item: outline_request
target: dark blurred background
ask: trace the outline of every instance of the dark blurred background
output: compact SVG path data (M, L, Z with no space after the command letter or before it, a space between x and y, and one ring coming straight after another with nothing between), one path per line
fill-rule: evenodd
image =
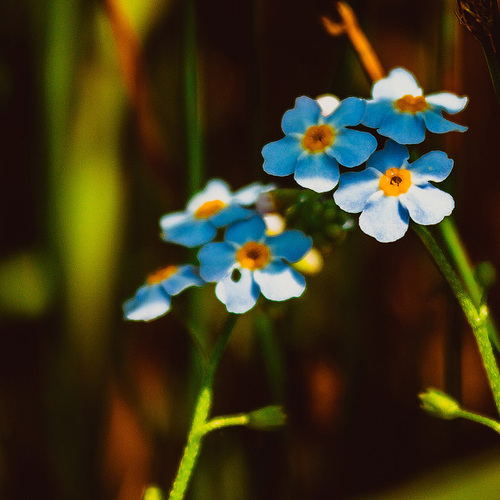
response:
M321 15L336 16L334 1L300 1L54 0L3 0L0 19L0 331L0 497L7 499L139 499L145 484L155 483L167 491L175 474L187 432L200 372L184 319L191 315L211 346L226 313L210 286L174 298L174 312L149 324L123 322L120 306L155 268L193 258L193 254L159 240L158 218L166 212L182 209L188 197L211 177L223 177L235 189L256 180L294 186L290 179L270 179L262 170L261 146L282 136L279 120L298 95L369 96L371 85L346 37L331 38L322 27ZM188 496L199 500L397 498L500 499L500 449L493 431L468 422L435 420L419 410L417 393L430 386L448 390L468 408L494 416L495 409L472 336L455 301L414 233L395 243L381 244L356 230L326 255L323 273L309 278L305 296L285 304L264 304L239 320L216 380L214 414L241 412L274 403L284 404L289 419L286 429L269 434L236 427L207 436ZM426 92L446 90L468 95L471 103L456 121L469 126L468 133L429 137L419 151L444 148L456 163L447 187L456 197L455 220L474 262L500 263L499 111L479 43L457 22L455 1L360 0L351 2L386 71L401 64L415 74ZM194 160L188 155L190 122L185 112L193 97L186 97L185 70L198 66L198 109L203 155ZM493 314L500 315L498 286L488 296Z

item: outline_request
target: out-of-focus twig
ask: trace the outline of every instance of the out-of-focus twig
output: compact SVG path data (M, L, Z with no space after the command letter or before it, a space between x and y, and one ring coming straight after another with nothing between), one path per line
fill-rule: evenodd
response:
M341 23L337 23L325 16L322 17L322 22L327 32L332 36L338 36L344 34L348 36L352 45L358 54L362 64L370 79L374 82L384 77L385 72L376 54L366 36L359 26L354 12L348 4L344 2L337 2L336 7L341 19Z

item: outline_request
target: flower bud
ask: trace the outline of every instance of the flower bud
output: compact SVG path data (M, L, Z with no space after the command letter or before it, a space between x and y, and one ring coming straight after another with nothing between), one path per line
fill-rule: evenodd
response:
M142 498L142 500L163 500L163 496L162 492L159 487L153 486L148 486L144 492Z
M276 405L272 405L253 411L248 414L249 419L247 426L253 429L264 430L272 430L285 424L286 419L286 415L284 414L282 406Z
M444 419L450 420L459 417L462 411L458 402L444 392L432 388L418 395L421 401L421 408L433 416Z

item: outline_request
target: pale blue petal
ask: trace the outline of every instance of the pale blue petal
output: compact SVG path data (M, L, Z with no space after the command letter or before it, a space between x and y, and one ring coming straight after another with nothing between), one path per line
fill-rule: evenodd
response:
M187 288L193 286L202 286L206 283L197 273L195 266L189 264L189 265L180 266L177 271L159 284L170 296L178 294Z
M255 203L260 194L276 189L276 186L273 184L262 185L261 183L255 182L241 189L234 194L232 200L233 203L237 203L241 205L250 205Z
M430 104L437 107L444 109L447 113L451 114L455 114L463 110L467 105L469 99L465 96L461 97L455 94L447 92L441 92L430 94L425 96L426 101Z
M359 225L362 231L381 242L390 242L398 240L404 235L408 228L409 220L408 210L402 206L397 196L386 196L381 190L370 197L359 219Z
M225 240L234 244L241 246L250 241L258 242L264 239L266 227L265 223L261 217L256 216L247 220L235 223L227 228L225 235Z
M283 258L292 263L296 262L303 258L306 253L312 248L312 239L308 236L298 230L288 230L278 235L268 237L265 244L270 248L272 257L276 257Z
M200 275L204 280L209 282L218 281L227 275L236 261L236 249L231 245L225 242L216 242L214 243L210 243L201 248L198 253L198 259L200 262Z
M387 77L377 81L373 86L372 91L372 95L373 99L386 99L395 100L406 95L419 96L423 93L412 73L401 67L397 67L392 70Z
M166 220L163 218L159 221L162 228L162 234L161 236L165 241L172 242L189 247L195 247L206 243L210 241L215 237L216 232L216 228L208 219L195 219L191 215L176 225L171 225L171 220Z
M454 163L443 151L431 151L418 159L407 167L411 174L411 180L413 184L419 184L423 182L430 181L440 182L447 178L451 171Z
M346 167L352 167L357 166L367 160L377 147L377 141L374 136L369 133L345 128L339 131L332 146L327 154L332 156L342 165Z
M381 176L380 172L372 168L368 168L360 172L349 172L343 173L340 177L340 184L338 189L334 193L333 197L338 206L343 210L350 213L354 213L361 212L364 208L369 198L379 190L379 181Z
M359 124L365 113L365 101L362 99L354 97L349 97L349 98L342 100L339 105L332 114L325 118L325 123L330 125L335 129L348 126L355 126Z
M423 118L420 113L415 114L409 113L403 113L395 111L387 114L378 130L380 134L390 138L401 144L417 144L422 142L425 137L425 128Z
M281 261L273 261L263 269L254 271L254 280L258 283L261 292L267 299L275 301L282 301L301 296L305 289L306 285L304 277L296 271Z
M217 284L215 290L216 295L219 300L226 305L228 312L240 314L244 313L253 308L259 296L259 289L253 278L252 273L246 269L241 269L241 274L238 281L234 281L231 275L226 277Z
M193 215L184 211L178 212L170 213L165 215L160 218L160 225L162 230L166 232L171 228L180 225L184 224L186 222L192 221Z
M321 109L318 103L314 100L305 96L303 96L296 99L295 106L294 108L285 112L282 121L282 129L285 134L299 133L303 134L311 125L317 125L321 113Z
M213 215L209 217L210 222L214 224L217 227L223 227L241 220L247 219L253 215L255 211L243 207L237 204L230 204L225 207L218 212Z
M376 152L367 160L367 168L374 168L384 173L390 168L407 168L406 161L410 157L407 147L391 140L387 140L383 149Z
M231 200L231 193L227 184L222 180L218 179L214 179L209 181L204 189L200 192L194 195L187 204L187 211L194 213L200 206L209 201L219 200L225 203L229 203Z
M294 177L297 183L302 186L313 190L319 193L329 191L337 185L339 177L339 169L337 161L323 153L316 153L312 154L305 154L298 159Z
M412 219L418 224L427 225L436 224L442 221L444 217L450 215L454 208L454 201L451 195L429 184L421 186L412 185L408 191L400 196L400 200L407 208Z
M459 125L444 118L439 110L434 110L430 109L422 113L423 118L426 126L429 131L435 133L445 133L453 131L464 132L468 129L466 126Z
M301 140L295 137L286 136L286 137L278 141L272 142L264 146L262 153L264 160L263 168L266 173L277 176L284 176L291 175L295 170L298 156L304 151L301 145Z
M138 289L134 297L126 301L123 305L124 318L136 321L150 321L159 317L167 313L170 309L171 302L170 297L159 285L146 285Z
M378 128L382 124L383 120L387 114L393 110L393 106L392 101L388 100L382 100L378 101L366 101L366 107L365 114L360 122L364 125L371 128Z

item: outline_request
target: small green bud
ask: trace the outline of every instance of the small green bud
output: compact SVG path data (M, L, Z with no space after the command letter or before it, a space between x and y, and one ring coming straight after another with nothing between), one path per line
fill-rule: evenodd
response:
M148 486L143 494L142 499L143 500L163 500L163 496L162 492L159 487L153 486Z
M433 416L444 419L450 420L461 416L461 409L459 403L454 399L445 393L436 389L430 388L425 392L418 395L421 401L421 408Z
M474 270L475 277L477 281L485 291L491 289L496 282L496 272L495 268L492 263L488 261L484 261L479 263Z
M273 406L269 406L253 411L248 414L249 419L247 426L254 429L263 430L272 430L285 424L286 416L281 405L274 405Z

